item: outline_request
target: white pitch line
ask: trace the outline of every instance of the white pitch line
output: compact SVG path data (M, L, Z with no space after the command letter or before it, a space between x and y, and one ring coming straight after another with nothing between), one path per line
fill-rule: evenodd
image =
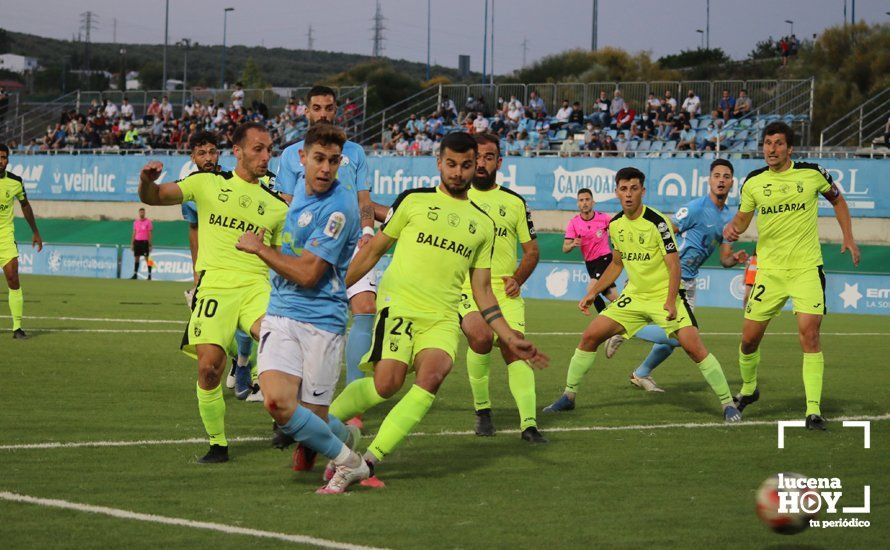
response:
M187 322L187 318L176 320L148 319L105 318L71 317L34 316L25 316L23 320L47 320L70 321L101 322L113 322L138 324L142 323L147 324L179 324ZM10 319L12 316L4 315L0 315L0 318Z
M28 331L36 334L48 332L59 333L102 333L125 334L139 334L152 333L175 334L183 334L183 329L176 330L174 329L80 329L76 328L72 329L52 328L33 328Z
M156 445L206 444L206 438L187 438L183 439L103 441L57 442L0 445L0 451L11 450L121 447ZM609 431L643 431L663 429L734 428L738 427L775 425L778 420L756 420L752 421L744 421L738 424L729 424L721 422L693 423L673 423L641 425L593 426L561 427L548 427L547 432L586 432ZM880 415L839 417L829 418L830 422L853 421L877 421L890 420L890 412ZM475 431L440 431L436 432L412 432L409 437L467 436L475 435ZM271 436L267 437L248 436L244 437L229 438L233 442L246 442L271 441ZM518 429L500 430L501 433L521 433ZM362 434L365 439L374 438L375 433Z
M279 540L287 542L305 544L327 548L351 550L377 550L373 547L338 542L305 535L298 535L231 526L223 524L141 513L120 509L86 504L56 499L49 499L36 497L5 491L0 491L0 500L30 504L47 507L64 509L109 516L116 518L215 531L224 533Z
M890 336L890 333L884 332L821 332L821 336ZM582 330L575 332L530 332L524 333L528 336L575 336L580 337ZM741 331L737 332L701 332L701 336L732 336L741 337ZM767 332L766 336L798 336L799 332Z

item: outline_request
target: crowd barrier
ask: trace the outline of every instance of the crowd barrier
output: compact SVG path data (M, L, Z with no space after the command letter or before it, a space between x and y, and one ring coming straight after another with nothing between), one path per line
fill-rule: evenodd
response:
M614 174L623 166L635 166L646 174L647 204L666 212L674 212L690 200L707 193L708 161L697 159L636 159L575 157L569 158L549 157L543 158L509 157L504 159L498 180L524 197L533 210L574 210L577 189L590 188L595 199L604 211L617 211L618 207L614 192ZM8 169L23 178L28 195L33 200L136 201L140 169L150 159L161 161L165 167L160 181L172 181L186 176L196 168L186 156L35 155L13 155ZM885 174L890 162L876 159L834 160L825 159L824 166L844 193L854 217L890 218L890 188ZM437 185L439 181L435 158L429 157L369 157L368 162L373 195L378 202L389 204L403 190ZM750 171L765 166L761 160L736 160L735 176L742 182ZM820 199L820 215L833 217L833 212L826 200ZM224 169L234 168L234 158L226 153L220 161ZM730 204L738 200L739 185L734 185ZM279 161L275 157L269 168L275 172Z
M28 244L19 243L20 272L27 274L73 276L100 278L130 278L133 274L133 255L131 249L119 246L55 245L49 244L39 253ZM826 302L830 312L845 313L890 315L890 277L829 272L826 276ZM527 298L578 301L584 296L589 279L583 263L559 262L542 262L523 286L523 295ZM700 273L696 295L696 306L741 308L744 292L743 273L742 269L726 269L704 268ZM192 282L192 263L188 249L168 248L154 248L151 257L155 264L152 275L154 280ZM375 268L379 279L390 262L390 256L384 256ZM147 276L146 263L141 261L137 277L144 280ZM623 273L618 282L619 288L625 284L626 279Z

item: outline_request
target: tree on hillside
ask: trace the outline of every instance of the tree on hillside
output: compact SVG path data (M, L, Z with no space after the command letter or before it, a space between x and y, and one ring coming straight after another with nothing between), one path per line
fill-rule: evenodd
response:
M421 90L420 82L397 70L387 60L375 60L359 64L346 71L334 76L326 83L337 86L368 84L368 112L374 112L408 97Z
M254 61L252 57L248 57L240 77L240 80L245 88L250 89L259 89L266 88L270 86L263 76L262 72L258 66Z
M677 71L662 68L653 60L648 52L631 53L615 48L607 47L594 51L576 49L545 57L528 67L519 70L516 74L516 80L523 82L575 82L675 80L680 76Z

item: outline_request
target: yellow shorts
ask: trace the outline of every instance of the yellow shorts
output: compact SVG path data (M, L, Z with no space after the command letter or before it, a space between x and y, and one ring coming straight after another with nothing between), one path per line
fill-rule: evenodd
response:
M524 299L520 296L513 298L509 297L501 290L494 288L494 293L506 321L511 328L524 334L526 331ZM459 307L459 313L461 317L465 317L470 313L479 311L478 307L472 297L470 290L465 289L462 294L462 298Z
M788 299L792 300L794 313L801 313L817 315L825 315L827 311L825 295L825 276L821 265L816 267L787 270L758 269L747 303L744 318L755 321L766 321L778 316Z
M237 328L249 334L254 323L264 315L269 303L271 287L268 279L256 279L245 285L233 288L218 281L211 282L202 279L197 288L193 301L192 313L181 344L181 350L189 356L196 357L195 346L199 344L215 344L227 351L231 345Z
M671 321L666 320L667 312L664 308L664 300L645 300L628 293L622 293L615 301L610 303L600 314L610 318L624 327L627 338L631 337L642 328L650 324L655 324L664 329L667 334L671 335L683 328L698 325L691 309L685 299L685 291L680 288L675 305L677 314L675 319Z
M0 243L0 268L7 265L9 262L18 257L17 245L13 242L11 243Z
M418 353L425 349L433 348L443 350L454 360L461 332L458 315L444 316L440 314L419 313L401 309L397 306L390 305L379 310L375 319L371 348L362 359L359 368L367 373L371 373L376 363L385 359L396 360L409 366L409 373L414 367L414 359Z

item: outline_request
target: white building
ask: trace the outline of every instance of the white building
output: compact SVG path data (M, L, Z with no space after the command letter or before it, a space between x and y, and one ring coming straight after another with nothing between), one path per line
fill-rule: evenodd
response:
M27 57L10 53L5 54L0 54L0 69L18 73L23 73L27 71L35 71L38 67L38 60L35 58Z

